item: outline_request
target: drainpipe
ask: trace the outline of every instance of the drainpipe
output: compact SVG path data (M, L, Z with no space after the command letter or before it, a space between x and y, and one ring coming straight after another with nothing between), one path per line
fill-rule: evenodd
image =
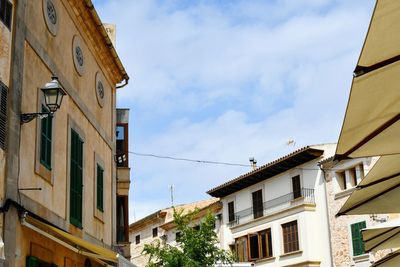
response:
M324 189L325 199L326 211L327 223L328 231L329 243L330 257L331 265L332 267L334 266L333 257L332 241L331 234L329 211L328 201L327 186L326 182L327 182L325 169L322 168L322 164L318 163L318 167L319 167L323 174L324 182Z

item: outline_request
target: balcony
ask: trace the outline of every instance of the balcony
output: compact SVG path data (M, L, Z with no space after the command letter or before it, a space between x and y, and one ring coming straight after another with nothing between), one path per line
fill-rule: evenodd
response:
M245 223L250 222L255 219L265 216L271 215L289 208L295 207L304 204L315 204L314 193L314 189L302 188L300 192L297 193L298 197L294 198L294 193L292 192L288 194L267 201L263 203L262 209L256 210L255 214L253 207L240 211L235 213L235 219L227 224L230 227Z

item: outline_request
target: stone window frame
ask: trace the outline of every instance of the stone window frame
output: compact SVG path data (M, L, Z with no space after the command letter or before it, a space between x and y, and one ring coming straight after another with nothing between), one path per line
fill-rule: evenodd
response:
M59 18L60 18L58 10L59 10L57 1L47 0L42 0L42 8L44 20L47 27L47 28L52 35L55 36L57 35L59 27ZM56 23L54 24L50 19L47 14L47 3L50 2L54 8L56 15Z
M80 37L81 36L75 35L74 34L72 41L71 54L72 56L75 69L79 76L83 76L85 73L85 50L83 47L83 42ZM81 66L77 59L75 53L77 46L81 50L83 59L83 63Z
M85 190L85 166L87 166L86 157L85 158L86 153L85 149L86 145L86 137L85 133L78 123L74 120L70 114L68 114L67 123L67 147L66 160L67 164L66 189L67 194L66 197L66 216L68 224L82 231L85 227ZM70 222L70 192L71 188L70 184L71 152L71 130L73 130L80 135L79 136L83 142L83 147L82 164L83 168L82 179L82 220L82 228L77 227Z
M95 75L95 81L94 88L97 101L98 104L102 109L103 107L108 94L108 87L106 82L105 84L105 80L103 74L99 71L97 71ZM103 87L103 97L101 97L99 92L97 88L99 83L101 83Z
M105 184L105 178L106 170L104 161L100 155L96 152L94 152L94 160L93 173L94 177L93 182L94 180L93 189L93 203L94 217L99 220L104 224L105 203L105 190L104 192ZM103 170L103 211L102 211L97 208L97 168L98 164Z
M53 186L54 182L54 173L55 155L54 151L55 151L55 130L58 124L56 118L56 113L54 113L52 123L52 135L51 152L52 150L51 157L51 162L52 166L51 170L47 169L40 161L41 137L41 128L42 120L39 118L36 119L36 137L35 160L35 173L37 174L52 186ZM44 95L39 87L37 87L37 111L41 112L42 107L45 103Z
M289 217L279 222L279 227L280 249L281 253L280 257L290 254L294 254L301 253L302 251L303 244L302 243L302 237L301 228L302 230L301 220L299 216L295 216L293 217ZM282 226L283 225L287 223L294 222L292 221L297 221L297 222L298 244L299 248L297 251L289 252L290 253L285 253L284 248L283 231Z

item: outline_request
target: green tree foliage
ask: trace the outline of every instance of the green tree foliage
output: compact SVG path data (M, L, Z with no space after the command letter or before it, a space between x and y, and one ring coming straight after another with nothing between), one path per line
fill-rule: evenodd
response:
M174 210L174 222L176 229L180 234L177 238L177 247L156 240L150 244L146 244L142 253L149 256L149 261L146 267L154 267L158 266L171 267L209 267L214 266L218 263L233 263L233 255L226 251L217 247L218 241L217 236L214 230L215 226L215 218L210 212L201 220L199 226L193 227L192 223L196 215L198 214L198 210L188 213L190 214L184 215L182 210L178 211Z

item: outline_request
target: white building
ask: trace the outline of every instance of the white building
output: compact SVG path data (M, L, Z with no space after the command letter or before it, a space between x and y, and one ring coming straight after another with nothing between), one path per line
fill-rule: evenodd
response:
M179 233L176 229L173 219L174 208L178 211L183 211L183 214L187 214L192 211L198 208L198 212L194 218L193 225L195 226L209 211L216 215L220 213L222 207L218 199L214 198L210 199L204 200L188 204L185 204L172 207L157 211L134 223L129 226L129 239L131 242L131 262L140 267L144 267L148 262L148 257L142 254L143 249L145 244L148 244L157 240L173 246L177 246L176 237ZM220 221L216 220L217 235L220 228Z
M305 147L227 182L208 191L211 196L220 198L223 206L223 212L220 239L222 248L236 250L240 262L254 262L256 266L332 266L332 260L330 251L328 215L326 192L323 172L319 167L318 162L333 155L336 144L326 144Z

